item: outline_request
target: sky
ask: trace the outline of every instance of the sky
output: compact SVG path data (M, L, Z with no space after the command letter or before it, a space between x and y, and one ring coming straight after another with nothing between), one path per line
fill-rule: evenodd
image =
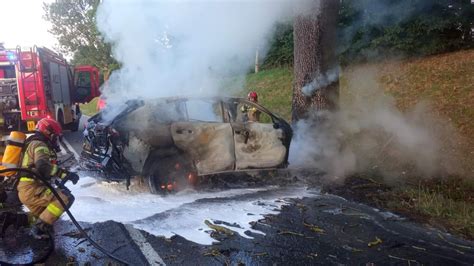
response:
M48 32L50 25L48 22L43 19L44 12L42 8L44 2L51 2L54 0L0 0L0 10L2 10L0 17L0 42L4 42L6 48L13 48L19 45L23 47L30 47L34 45L47 47L52 49L57 42L53 35Z

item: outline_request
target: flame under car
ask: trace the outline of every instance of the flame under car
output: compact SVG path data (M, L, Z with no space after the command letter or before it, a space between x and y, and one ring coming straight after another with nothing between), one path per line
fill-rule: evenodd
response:
M241 98L163 98L155 100L131 100L120 106L106 109L89 119L84 132L84 142L81 157L82 165L90 169L98 169L103 172L106 179L117 181L125 180L128 187L131 176L143 176L146 180L152 193L177 190L197 183L202 176L240 171L272 169L287 167L289 150L292 134L291 126L283 119L260 105ZM250 106L259 111L259 121L249 121L243 111Z

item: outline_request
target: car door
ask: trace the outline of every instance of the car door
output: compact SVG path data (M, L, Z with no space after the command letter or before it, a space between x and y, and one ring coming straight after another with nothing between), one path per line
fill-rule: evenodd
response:
M271 168L277 167L285 163L287 160L288 149L289 145L285 145L285 139L289 136L285 136L283 128L276 126L270 113L256 105L246 101L239 101L234 104L236 109L234 112L234 121L232 124L232 129L234 133L236 168L238 170L250 169ZM249 108L254 108L258 109L259 115L259 121L249 121L243 112Z
M187 121L182 121L171 123L171 132L173 140L176 146L187 153L193 160L199 175L210 174L234 169L235 159L233 132L230 123L224 123L222 104L219 100L188 99L185 104L187 113Z

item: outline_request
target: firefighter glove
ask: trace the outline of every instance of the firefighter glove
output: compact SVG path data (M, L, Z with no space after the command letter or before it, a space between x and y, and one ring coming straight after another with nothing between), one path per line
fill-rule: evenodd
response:
M76 173L67 171L68 170L61 169L59 173L59 177L65 182L70 181L74 184L77 184L79 177Z
M65 179L67 182L67 180L71 181L74 185L79 181L79 177L77 173L71 172L70 172L66 175Z

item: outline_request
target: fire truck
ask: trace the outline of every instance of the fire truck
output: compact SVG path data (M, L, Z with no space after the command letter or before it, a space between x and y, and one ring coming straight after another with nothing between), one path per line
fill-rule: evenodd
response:
M81 114L79 103L88 102L99 95L99 74L98 69L92 66L78 66L73 70L62 56L46 48L34 47L23 51L20 47L12 50L0 50L0 129L3 135L11 131L31 132L35 130L36 122L41 119L47 117L56 119L64 128L74 131L78 130Z

